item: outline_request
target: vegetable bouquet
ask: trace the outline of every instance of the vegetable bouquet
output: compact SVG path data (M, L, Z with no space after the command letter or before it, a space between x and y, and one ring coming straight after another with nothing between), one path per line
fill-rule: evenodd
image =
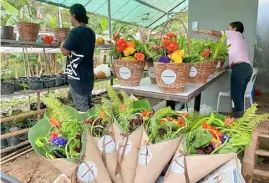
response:
M92 108L86 113L82 114L82 117L89 131L92 135L101 154L101 156L110 176L113 182L119 183L123 182L120 174L115 174L118 161L117 160L117 155L116 146L113 135L112 118L113 120L112 111L112 106L109 100L105 98L102 98L102 105L94 105L96 106Z
M80 115L74 108L62 105L53 95L43 98L43 100L48 107L50 111L39 121L29 130L29 140L35 151L44 157L64 174L71 179L75 179L81 182L88 180L97 180L103 182L111 182L110 178L106 170L96 146L92 137L85 128ZM85 165L92 167L92 174L87 173L83 176L82 170Z
M121 173L124 183L134 183L135 172L137 164L138 154L139 149L142 135L143 131L143 123L149 119L152 113L152 110L147 100L137 100L132 97L127 95L125 92L121 91L122 100L118 95L111 87L108 87L107 90L113 109L113 117L114 115L113 124L113 130L117 148L118 156L118 162L116 170L116 174Z
M186 120L189 125L187 129L188 133L184 135L184 138L180 144L171 164L167 173L165 181L167 183L172 182L176 180L184 182L188 179L192 182L196 182L217 168L236 156L236 154L244 150L248 146L250 145L252 132L259 123L269 119L269 113L260 115L256 115L255 113L257 109L255 104L247 110L242 118L236 119L218 114L214 113L206 116L201 116L197 114L190 114Z
M135 183L142 183L155 182L162 171L171 159L175 152L182 137L178 137L182 134L185 133L188 125L185 120L187 114L174 111L169 107L167 107L156 112L151 118L145 125L145 129L142 138L141 143L142 145L139 151L138 163L136 171Z

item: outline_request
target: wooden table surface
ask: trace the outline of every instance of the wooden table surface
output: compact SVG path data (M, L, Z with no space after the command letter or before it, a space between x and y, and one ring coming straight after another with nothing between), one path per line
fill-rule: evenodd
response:
M209 77L208 81L204 84L195 84L187 83L185 90L181 93L166 93L162 92L156 84L151 83L149 78L145 78L141 80L140 85L135 87L130 87L117 85L113 85L113 88L117 90L123 90L127 92L136 96L142 96L146 97L153 98L161 99L169 101L186 102L188 102L195 98L195 97L201 93L212 84L215 82L222 76L227 72L225 71L221 71L223 72L215 73Z

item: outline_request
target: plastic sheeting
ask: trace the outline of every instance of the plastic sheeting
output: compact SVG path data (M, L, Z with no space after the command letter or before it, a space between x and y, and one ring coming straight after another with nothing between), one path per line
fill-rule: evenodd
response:
M145 5L134 0L110 0L111 4L111 17L113 20L117 20L131 24L140 26L148 28L153 28L163 23L167 20L167 13L177 13L185 9L188 5L188 0L139 0L156 7L162 11L158 10ZM73 0L36 0L43 2L67 8L71 6L76 3L80 3L85 7L87 11L99 15L108 17L108 0L79 0L81 1Z

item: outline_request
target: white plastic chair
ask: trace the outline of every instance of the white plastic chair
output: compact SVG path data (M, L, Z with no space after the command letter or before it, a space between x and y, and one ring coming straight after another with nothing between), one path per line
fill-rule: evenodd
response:
M246 98L249 98L250 103L252 106L253 102L252 97L251 95L252 91L256 78L258 72L258 68L253 68L253 73L251 79L248 84L246 89L244 101L244 112L245 110L245 104ZM219 112L219 109L220 97L230 97L230 92L219 92L217 106L217 112ZM233 102L232 103L233 105Z

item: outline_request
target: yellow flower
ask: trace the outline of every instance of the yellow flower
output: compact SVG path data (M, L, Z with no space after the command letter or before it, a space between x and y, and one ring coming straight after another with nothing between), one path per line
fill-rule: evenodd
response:
M127 46L130 47L135 48L135 43L133 42L127 42Z
M121 60L130 61L136 61L136 59L132 56L128 56L126 57L122 57Z
M182 63L183 62L184 54L184 50L179 50L175 51L175 52L171 54L171 60L172 60L176 63Z
M132 55L135 51L136 50L132 47L128 47L123 51L125 56L127 56Z

